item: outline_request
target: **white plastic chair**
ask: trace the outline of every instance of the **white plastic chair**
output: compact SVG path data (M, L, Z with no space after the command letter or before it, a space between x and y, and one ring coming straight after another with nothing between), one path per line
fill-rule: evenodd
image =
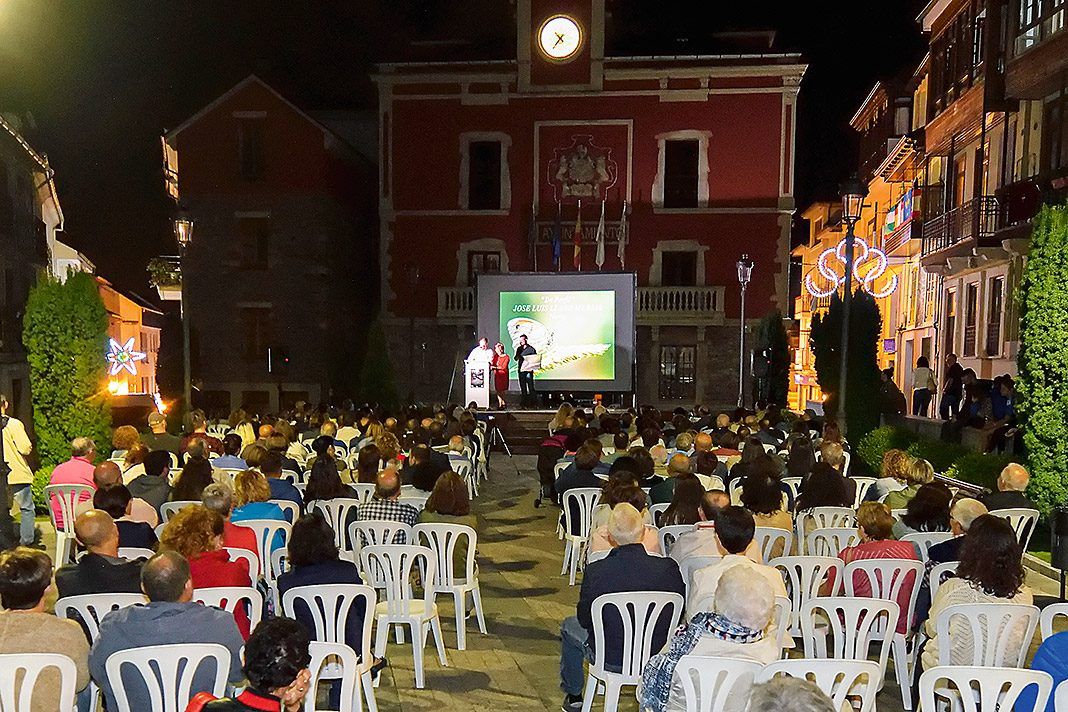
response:
M694 525L684 524L682 525L671 525L659 527L657 534L659 539L660 549L665 556L669 555L672 547L677 539L682 535L694 530Z
M951 700L954 709L972 712L1000 710L1022 712L1043 712L1047 707L1047 703L1053 687L1053 678L1047 672L998 667L950 666L937 666L923 672L919 681L920 704L922 712L936 712L939 708L939 698ZM1019 695L1028 687L1036 688L1035 707L1026 709L1016 704ZM1061 706L1061 689L1066 685L1061 683L1055 705L1056 710L1068 709Z
M77 676L76 663L66 655L45 653L19 653L17 654L0 654L0 710L7 712L30 712L34 709L42 708L43 702L39 701L35 702L33 698L38 679L45 670L54 669L59 673L60 679L58 698L60 711L67 712L75 710L75 700ZM56 688L52 686L41 687L49 692L53 692Z
M606 558L611 552L611 548L599 551L588 551L586 557L586 565Z
M1006 508L990 511L989 514L1006 519L1013 528L1023 551L1026 552L1032 535L1039 517L1038 510L1027 508Z
M616 712L621 688L625 686L637 686L641 681L642 673L651 656L660 650L679 622L685 602L680 594L661 592L627 592L606 594L597 597L592 604L594 660L588 666L586 686L583 696L582 712L590 712L595 695L603 683L605 699L604 712ZM623 651L612 651L613 655L620 653L621 664L618 672L607 668L607 645L605 637L605 615L611 615L622 622ZM658 624L668 615L668 624L666 628ZM664 633L663 640L656 635L658 628Z
M925 571L924 564L919 561L899 559L871 559L851 562L845 566L844 577L845 596L856 596L855 587L857 578L867 582L872 597L897 602L900 608L899 614L906 620L906 632L900 633L893 629L883 629L875 631L876 639L889 638L892 642L895 670L905 710L912 710L911 688L913 677L912 657L909 652L909 642L918 594ZM901 608L903 592L907 593L905 608Z
M859 508L870 487L876 485L877 479L872 477L863 477L860 476L851 478L855 485L854 509Z
M832 596L841 590L844 566L842 560L835 557L801 556L785 556L772 559L767 565L775 567L784 575L784 580L791 602L791 613L790 635L795 638L801 634L801 610L808 601L820 595L820 590L827 580L833 581L828 594Z
M359 554L363 546L372 545L397 544L408 544L413 543L413 536L412 527L400 522L392 520L368 520L353 522L349 527L349 540L352 550L344 553L359 565L361 560ZM367 581L377 580L381 579L380 572L362 570L362 574ZM382 585L370 584L377 588L382 588Z
M952 577L956 572L959 562L946 562L934 566L929 573L930 600L933 601L938 590L945 580Z
M816 556L822 556L837 557L845 548L859 544L860 540L858 530L854 528L833 527L815 529L807 535L806 551L810 554Z
M653 504L648 507L651 516L655 525L659 526L658 515L662 515L669 507L671 503L656 503L658 504Z
M554 483L562 473L573 461L571 460L562 460L554 464L553 468L554 478Z
M853 709L848 697L859 696L861 701L859 712L874 712L876 695L881 686L882 678L878 664L869 660L788 659L770 663L757 673L754 683L763 683L779 675L785 675L811 681L830 698L834 710Z
M298 602L307 610L313 622L315 641L331 646L339 645L351 650L346 643L346 632L349 615L356 615L358 601L363 601L364 615L361 634L361 651L352 651L358 655L358 664L354 669L358 672L370 710L378 709L370 670L373 664L371 627L377 601L376 592L371 586L360 584L323 584L291 588L282 595L281 609L287 617L297 618ZM322 671L310 666L314 677L344 680L349 668L342 659L342 670L332 664ZM348 699L344 693L343 681L342 700Z
M133 547L118 547L118 556L123 559L134 560L141 558L150 558L155 555L156 552L149 548Z
M840 597L817 597L809 600L801 610L802 634L805 656L809 658L826 658L838 660L867 660L871 643L879 642L878 663L881 688L891 647L891 636L880 635L880 631L895 631L901 611L896 602L879 599ZM828 632L832 647L827 648Z
M57 600L53 606L56 617L80 621L89 634L91 642L95 642L99 634L99 624L106 614L114 610L128 606L148 603L144 594L134 593L100 593L65 597Z
M436 559L436 575L431 583L435 597L442 593L453 595L454 601L458 650L466 650L466 596L470 594L480 631L487 635L475 557L477 544L477 533L469 526L457 524L417 524L413 529L415 543L425 546L433 551ZM462 575L457 575L454 556L457 543L466 536L467 542L467 554Z
M912 543L916 548L921 560L926 563L929 559L929 550L931 546L947 541L955 536L949 532L914 532L901 537L901 541Z
M252 519L239 521L239 525L251 529L255 532L258 549L257 553L262 574L265 580L269 583L275 581L276 573L272 567L270 558L273 548L273 544L277 533L282 531L283 539L280 548L284 549L288 542L291 534L292 525L285 521L273 520L261 520Z
M56 552L53 563L55 569L67 563L70 557L75 539L74 529L75 513L77 506L81 501L92 498L95 489L86 485L68 484L59 484L45 486L45 498L52 524L56 532ZM63 523L61 527L57 522L53 505L58 502Z
M304 705L304 712L316 712L316 693L319 681L333 679L327 675L335 674L340 670L339 678L341 682L339 712L356 712L362 709L362 704L359 685L354 684L360 668L358 656L352 649L343 644L322 642L314 640L309 645L311 660L308 666L311 677ZM374 712L377 708L372 695L368 701L369 708Z
M578 567L583 558L590 534L593 510L599 502L602 492L601 488L572 488L564 493L562 501L565 547L561 575L569 571L569 585L574 585Z
M123 683L124 675L130 667L143 679L150 698L152 712L184 712L190 699L198 692L205 691L219 697L223 696L231 663L231 654L227 648L218 644L173 644L135 648L114 652L105 662L105 671L117 703L117 712L146 712L131 708ZM192 685L195 674L207 660L213 662L215 675L211 687L207 690L193 690Z
M411 581L413 572L417 566L424 576L424 582L435 580L436 566L434 552L428 548L406 544L394 545L373 545L362 548L360 555L364 570L378 569L382 573L386 600L376 605L375 656L384 657L390 625L411 626L416 688L424 688L423 652L429 630L433 629L440 665L448 665L433 586L425 585L422 600L414 597Z
M279 507L283 512L290 523L295 523L300 516L300 508L295 502L285 499L270 499L269 502Z
M797 543L798 555L817 555L805 549L807 542L807 532L821 528L856 528L856 518L855 511L847 507L816 507L799 512L794 518L794 538Z
M213 606L234 614L240 604L245 607L249 620L249 630L253 631L262 619L263 605L263 598L257 589L252 587L206 587L194 589L193 600L208 606Z
M938 639L939 665L961 664L988 667L1022 667L1039 620L1039 610L1036 606L1003 603L986 603L982 604L959 604L947 606L939 614L935 622L936 635ZM971 659L963 662L956 662L950 657L953 651L961 652L969 645L971 649Z
M337 498L329 500L312 500L311 509L320 511L334 532L334 541L339 550L352 550L356 545L346 545L346 529L349 512L354 511L363 502L359 499L353 498Z
M1054 626L1056 618L1060 616L1064 616L1068 617L1068 603L1056 603L1048 605L1040 611L1040 631L1042 639L1045 640L1054 634Z
M693 573L697 570L714 564L721 560L721 556L691 556L683 559L679 564L680 572L688 591Z
M357 497L360 501L365 503L371 500L375 491L375 484L371 483L355 483L350 486L356 491Z
M232 547L223 547L227 553L230 561L236 561L240 560L247 565L250 579L254 583L259 579L260 573L260 561L257 553L244 548Z
M779 481L790 490L790 502L795 504L800 495L800 489L803 478L801 477L784 477Z
M788 530L772 527L756 527L753 538L761 552L764 563L778 557L773 555L777 547L780 551L779 556L790 555L793 538L792 533Z
M187 506L202 504L198 501L191 501L183 500L181 501L172 501L163 503L160 508L160 516L161 524L168 522L176 513Z
M1068 709L1068 681L1065 681L1059 684L1055 692L1055 710L1064 710ZM1037 712L1041 712L1041 708L1035 711Z
M398 499L398 502L410 505L420 512L424 509L426 503L429 498L430 494L413 489L408 491L402 491Z
M776 596L774 605L773 620L776 626L776 638L780 648L785 656L786 650L794 647L793 641L789 634L792 615L792 604L790 598L781 596Z
M744 660L707 656L685 655L677 663L675 673L681 681L686 712L723 712L729 698L734 694L747 696L756 675L763 667L760 663Z

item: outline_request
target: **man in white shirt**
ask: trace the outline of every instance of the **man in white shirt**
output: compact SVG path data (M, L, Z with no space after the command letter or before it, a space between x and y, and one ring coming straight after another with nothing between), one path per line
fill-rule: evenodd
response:
M494 353L493 349L489 348L488 338L484 336L479 339L478 345L472 349L468 356L469 361L485 362L487 364L491 363Z
M5 395L0 394L0 416L7 419L6 425L3 429L4 458L10 470L8 477L9 488L20 511L19 537L22 546L32 546L35 540L34 505L31 486L33 479L33 474L25 458L32 452L32 446L22 422L8 415L9 401Z
M774 595L786 597L787 593L781 573L776 568L765 565L745 555L753 540L755 525L753 517L744 507L730 506L720 511L716 518L715 528L717 543L723 558L716 563L693 572L687 600L687 614L691 615L704 610L710 610L720 578L726 570L735 566L745 566L765 578L771 585Z

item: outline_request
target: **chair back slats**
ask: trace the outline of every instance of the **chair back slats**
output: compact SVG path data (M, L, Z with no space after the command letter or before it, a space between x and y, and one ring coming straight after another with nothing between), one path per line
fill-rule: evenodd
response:
M737 687L739 694L747 695L755 676L762 668L761 664L751 661L707 656L685 655L677 663L675 672L681 682L686 712L722 712Z
M459 581L470 582L475 576L475 557L477 541L477 534L473 528L459 524L417 524L413 529L415 543L425 546L433 551L436 563L436 576L432 583L436 590L450 589L457 585ZM455 570L455 553L458 542L465 539L467 545L464 569L461 573Z
M99 634L99 622L110 612L127 606L147 603L147 599L143 594L135 593L101 593L65 597L57 600L54 606L54 610L57 617L78 621L88 633L91 642L95 642Z
M135 672L147 690L150 700L150 709L154 712L183 712L194 693L205 691L219 697L223 696L231 663L231 655L227 648L218 644L174 644L135 648L114 652L105 661L105 671L117 703L117 712L145 712L132 709L124 684L131 672ZM207 690L193 690L194 676L208 660L214 663L214 680Z
M1002 667L949 666L937 666L924 671L919 680L920 705L922 712L936 712L939 708L939 703L948 698L952 701L952 709L964 712L985 712L989 710L1040 712L1045 711L1053 688L1053 678L1048 672ZM1020 695L1028 688L1034 689L1034 701L1025 708L1017 705ZM1062 697L1068 698L1068 686L1063 682L1059 687L1054 709L1068 709L1062 705Z
M335 545L341 550L351 549L346 544L345 538L346 532L346 524L349 513L361 504L362 500L354 498L336 498L329 500L315 500L311 503L313 508L321 512L326 520L330 525L334 532Z
M314 640L331 644L346 644L346 632L350 616L359 615L360 602L363 601L362 650L357 651L362 661L369 661L371 654L371 630L377 596L373 588L363 584L323 584L297 587L287 590L281 597L281 607L284 614L293 618L297 617L299 607L307 610L314 627Z
M34 709L41 709L45 703L32 699L41 674L47 670L54 669L60 674L60 688L58 693L59 709L63 712L74 709L77 678L77 670L75 662L65 655L46 653L20 653L18 654L0 654L0 710L7 712L29 712ZM52 691L54 687L49 686L47 690Z
M381 587L385 593L387 615L392 616L407 615L407 603L415 599L412 583L414 573L418 572L422 574L425 607L428 611L433 606L434 598L433 586L429 584L436 577L436 564L434 551L426 547L407 544L366 545L359 553L364 570L378 570L381 574Z
M320 680L340 679L340 706L337 712L356 712L362 708L359 666L360 662L356 652L344 644L323 642L314 640L309 645L311 660L308 666L311 676L309 686L309 692L305 697L304 712L316 712L316 691ZM340 665L341 671L336 669Z
M565 492L562 501L562 506L564 517L564 530L570 536L585 539L589 539L593 511L599 502L603 491L599 488L572 488Z
M947 606L939 614L935 622L939 645L939 665L959 664L987 667L1022 667L1039 619L1039 610L1035 606L1005 603L985 603L981 604L959 604ZM969 649L971 653L971 660L951 660L951 654L964 655Z
M755 682L762 683L782 674L812 682L830 698L833 710L854 709L849 698L860 696L860 712L873 712L877 693L882 683L882 676L878 664L872 661L803 659L790 659L770 663L756 675Z
M636 684L651 656L662 648L667 638L677 626L683 610L683 598L680 594L661 592L627 592L606 594L597 597L592 604L592 617L594 624L594 658L593 665L601 675L608 672L605 628L609 615L622 625L621 673L623 680L622 684ZM666 633L662 636L657 635L658 629ZM667 625L662 624L667 615Z

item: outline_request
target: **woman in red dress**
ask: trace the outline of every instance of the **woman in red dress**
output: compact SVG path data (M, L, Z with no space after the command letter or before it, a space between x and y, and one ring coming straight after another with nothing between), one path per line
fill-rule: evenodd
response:
M493 373L494 390L497 398L499 409L503 409L507 406L502 395L507 392L509 384L509 366L510 358L505 351L503 343L497 342L494 348L494 354L491 361L491 366Z

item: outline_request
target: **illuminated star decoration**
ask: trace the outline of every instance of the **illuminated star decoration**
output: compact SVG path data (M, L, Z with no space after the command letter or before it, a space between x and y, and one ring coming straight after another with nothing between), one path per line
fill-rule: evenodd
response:
M854 259L853 276L862 289L878 299L888 296L895 291L898 285L898 276L892 274L882 289L875 289L875 282L886 274L888 259L883 251L866 243L862 238L854 237L856 253ZM846 280L845 273L845 238L836 247L824 249L817 260L816 269L829 285L825 290L817 285L811 272L805 276L805 287L812 296L820 298L832 295ZM836 257L842 267L828 265L828 259L832 256Z
M122 346L113 338L109 338L109 352L106 357L109 364L109 375L114 376L124 369L132 375L136 375L136 362L146 359L146 353L134 350L134 338L130 337Z

